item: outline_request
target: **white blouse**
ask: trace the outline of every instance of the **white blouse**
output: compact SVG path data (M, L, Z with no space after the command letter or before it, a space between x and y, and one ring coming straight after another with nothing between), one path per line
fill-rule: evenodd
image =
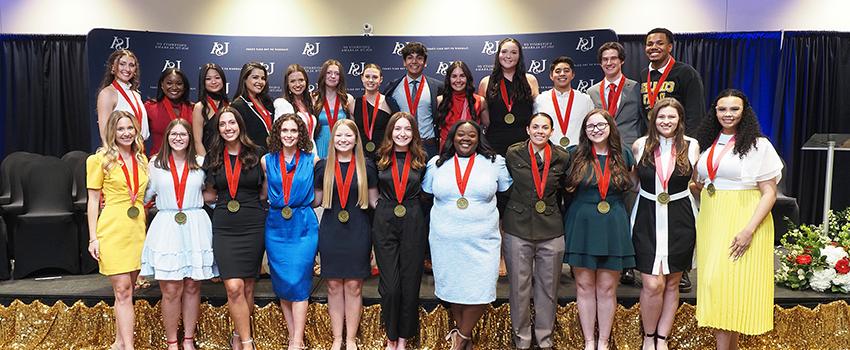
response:
M757 183L763 181L775 179L777 185L781 179L782 161L778 154L769 140L763 137L758 138L755 146L742 158L732 150L723 155L722 159L719 158L722 149L730 140L733 135L721 134L715 147L713 164L720 162L714 183L717 190L745 190L758 188ZM708 177L707 162L710 146L701 154L697 165L698 179L705 184L713 182Z

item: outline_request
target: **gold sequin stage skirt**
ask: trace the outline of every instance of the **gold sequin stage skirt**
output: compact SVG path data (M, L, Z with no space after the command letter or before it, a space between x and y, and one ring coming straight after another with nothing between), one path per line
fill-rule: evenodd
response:
M64 349L97 350L108 349L114 338L113 310L103 301L90 308L79 302L69 307L60 301L50 307L37 301L29 305L16 300L8 307L0 306L0 349ZM845 301L837 301L811 309L799 306L788 309L774 306L774 330L759 336L741 336L740 341L741 349L850 349L850 308ZM226 306L218 307L202 304L196 341L200 350L230 350L229 343L232 328ZM473 333L477 349L512 349L509 306L505 305L487 310ZM694 307L685 303L678 310L669 344L672 349L714 349L714 339L710 329L697 327ZM253 322L255 341L259 350L285 349L287 343L284 317L277 304L271 303L255 310ZM165 349L166 345L159 305L151 306L147 301L136 301L135 349ZM421 328L418 338L413 340L414 349L449 349L444 337L449 330L449 315L446 309L439 306L431 312L420 309ZM641 341L639 314L639 305L630 308L618 307L613 330L613 349L640 349ZM557 309L557 322L554 337L555 349L582 349L583 343L575 302ZM329 349L332 341L326 304L310 304L305 338L310 349ZM359 340L360 349L383 349L385 337L381 327L379 304L365 308L362 316Z

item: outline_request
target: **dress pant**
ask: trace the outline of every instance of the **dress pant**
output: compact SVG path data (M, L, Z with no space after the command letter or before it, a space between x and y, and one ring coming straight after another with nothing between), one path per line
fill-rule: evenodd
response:
M376 207L372 231L372 238L375 256L380 273L378 290L381 296L382 315L387 335L390 340L396 340L400 337L411 338L419 334L418 326L419 314L419 295L425 252L427 245L427 230L423 211L418 199L407 200L403 203L407 209L406 216L399 218L392 212L398 202L381 199Z
M565 241L562 235L552 239L537 241L529 241L518 237L506 232L503 236L503 246L510 285L510 313L515 346L521 349L531 348L532 342L531 301L533 296L534 318L534 336L539 347L553 347L552 333L554 326L557 303L557 292L565 248Z

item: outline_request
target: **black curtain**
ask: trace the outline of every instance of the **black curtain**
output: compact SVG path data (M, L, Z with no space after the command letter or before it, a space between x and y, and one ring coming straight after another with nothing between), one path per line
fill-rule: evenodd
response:
M27 151L41 154L60 156L71 150L89 150L90 129L87 92L88 88L85 47L85 36L33 35L0 35L2 50L0 54L0 98L3 102L0 112L0 134L3 140L0 144L0 159L15 151Z
M846 95L850 89L850 33L826 32L785 32L778 74L779 84L775 94L774 140L788 167L786 185L798 198L803 222L821 222L822 217L826 159L826 151L800 151L801 146L815 133L850 133L850 99ZM850 205L850 185L846 179L850 168L850 154L846 152L836 152L831 205L832 209L842 209Z

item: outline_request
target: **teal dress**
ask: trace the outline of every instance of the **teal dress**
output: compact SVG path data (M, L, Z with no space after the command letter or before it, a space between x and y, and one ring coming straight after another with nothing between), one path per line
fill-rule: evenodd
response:
M606 200L610 205L610 211L605 214L598 212L597 205L601 200L593 168L589 166L585 180L577 188L567 212L565 223L565 233L566 249L564 261L574 267L579 267L591 269L607 269L619 271L635 266L635 254L630 235L630 223L624 200L625 191L621 191L615 188L612 181L606 196ZM636 164L632 152L627 148L623 148L623 157L629 169ZM604 172L606 155L597 155ZM575 159L576 146L568 147L572 159Z

